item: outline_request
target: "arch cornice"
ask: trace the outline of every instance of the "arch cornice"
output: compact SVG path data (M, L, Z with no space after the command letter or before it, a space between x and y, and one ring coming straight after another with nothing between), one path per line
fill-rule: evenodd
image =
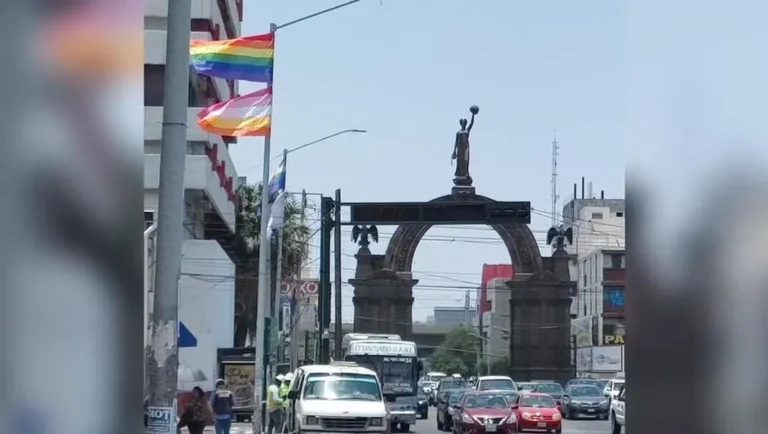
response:
M491 225L503 242L509 253L511 262L518 273L536 273L542 271L542 262L540 252L534 236L527 224L504 224L502 225ZM406 224L398 226L389 242L385 256L384 267L397 272L411 272L414 255L419 244L425 234L433 226L428 224ZM481 195L460 195L449 194L432 200L429 202L454 202L467 201L496 202L492 199Z

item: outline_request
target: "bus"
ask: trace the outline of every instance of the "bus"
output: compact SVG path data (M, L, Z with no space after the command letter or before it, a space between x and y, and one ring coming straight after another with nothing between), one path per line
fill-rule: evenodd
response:
M418 387L417 383L420 375L422 365L417 354L417 347L415 342L401 340L400 336L395 335L350 333L344 336L342 343L343 356L345 361L351 361L375 371L379 377L384 393L395 395L396 401L390 404L390 422L392 426L392 432L408 432L410 426L416 422Z

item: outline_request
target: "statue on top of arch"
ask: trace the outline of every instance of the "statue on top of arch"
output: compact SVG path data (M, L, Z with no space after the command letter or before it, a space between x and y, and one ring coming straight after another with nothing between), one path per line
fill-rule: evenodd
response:
M456 168L453 182L457 186L472 186L472 179L469 172L470 152L470 146L469 139L470 133L474 124L475 115L479 114L479 107L473 104L470 108L471 117L468 126L465 118L460 119L459 123L461 128L456 134L452 158L452 162L456 159Z

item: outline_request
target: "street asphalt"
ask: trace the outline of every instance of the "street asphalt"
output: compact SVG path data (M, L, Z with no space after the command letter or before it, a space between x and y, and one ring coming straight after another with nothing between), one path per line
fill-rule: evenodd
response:
M610 434L610 426L608 421L589 419L583 419L579 420L563 420L563 434ZM447 434L437 430L435 418L436 416L436 409L431 406L428 419L419 419L415 425L411 427L410 432L414 434ZM249 423L233 424L231 434L253 434ZM210 433L214 432L213 427L208 427L205 432ZM188 433L184 429L182 433Z

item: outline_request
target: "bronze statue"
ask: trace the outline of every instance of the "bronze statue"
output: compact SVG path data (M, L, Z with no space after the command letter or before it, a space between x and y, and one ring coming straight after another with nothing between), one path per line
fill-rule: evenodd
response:
M378 231L375 225L368 226L364 225L363 226L355 225L352 229L352 241L357 242L359 246L364 247L368 247L370 244L369 236L374 242L378 243Z
M456 159L456 166L454 182L457 185L471 185L472 181L469 172L470 151L469 136L474 123L475 116L479 111L479 107L475 105L471 105L470 110L472 115L468 127L467 124L467 119L462 118L459 122L462 129L456 133L454 150L452 156L452 160Z
M563 225L559 225L558 227L554 227L550 228L547 234L547 244L555 247L557 251L565 248L566 240L570 246L573 242L573 232L572 228L565 229Z

